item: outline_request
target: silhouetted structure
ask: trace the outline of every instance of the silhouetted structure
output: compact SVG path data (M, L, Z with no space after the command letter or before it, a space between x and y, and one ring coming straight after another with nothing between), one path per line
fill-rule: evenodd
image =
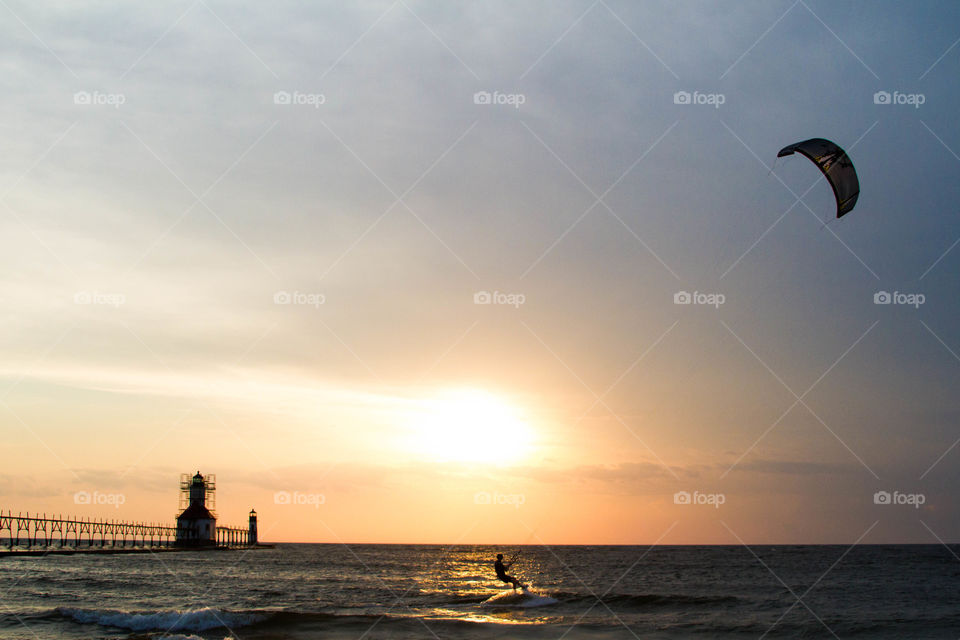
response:
M105 552L110 553L193 549L272 548L258 543L256 510L250 509L248 528L217 526L217 514L212 510L215 506L215 475L209 474L205 477L198 471L195 475L185 474L181 476L180 512L176 519L176 527L169 526L102 519L22 514L0 511L0 555L18 554L44 555L51 553Z
M197 547L208 546L215 546L217 542L216 514L206 507L209 498L210 507L215 507L215 477L211 474L206 478L198 471L192 478L187 474L181 475L181 509L186 501L186 507L177 517L177 528L176 545L181 546Z
M14 515L9 511L5 514L0 511L0 545L10 551L39 549L76 551L98 549L157 549L168 548L174 543L176 532L174 527L155 524L120 522L101 519L79 518L23 513Z

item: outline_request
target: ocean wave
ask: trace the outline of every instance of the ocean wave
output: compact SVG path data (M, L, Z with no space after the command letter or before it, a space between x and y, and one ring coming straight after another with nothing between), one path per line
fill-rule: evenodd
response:
M591 594L560 592L550 592L549 595L563 603L593 603L599 601L607 605L647 607L652 606L686 606L728 604L732 604L740 601L736 596L728 595L719 595L713 596L705 595L667 594L632 594L612 593L595 595Z
M539 596L557 600L560 604L581 605L591 605L600 602L609 606L631 607L672 606L705 606L722 605L738 603L741 599L733 595L658 594L654 593L643 594L615 593L602 594L598 593L557 591L540 588L536 588L532 590ZM469 607L487 602L491 597L490 592L480 593L463 593L457 594L437 592L409 598L406 602L409 606L418 607L432 606ZM511 594L510 589L500 593ZM498 592L494 592L492 596L497 597Z
M251 625L268 619L270 614L263 612L233 612L209 607L182 611L176 610L136 612L59 607L55 610L58 615L86 624L94 623L102 626L119 628L137 632L154 631L202 631L219 628L233 628Z
M556 604L559 603L557 599L531 591L512 592L508 591L504 591L491 597L480 604L483 607L500 607L523 608L531 608Z
M187 635L177 634L168 635L156 636L156 640L206 640L200 636L195 635L191 634ZM223 639L226 640L234 640L232 637L228 636Z

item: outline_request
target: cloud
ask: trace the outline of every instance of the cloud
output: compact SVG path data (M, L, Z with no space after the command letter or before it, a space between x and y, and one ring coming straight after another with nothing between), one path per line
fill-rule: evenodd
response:
M752 459L741 462L734 467L732 471L742 473L771 474L802 476L831 476L857 474L864 472L862 467L854 463L846 463L842 464L806 461Z
M20 19L0 23L6 49L0 116L5 152L0 157L0 284L3 399L37 431L57 433L57 451L83 451L90 434L75 429L77 416L108 434L136 427L162 410L208 405L230 419L198 421L193 434L206 450L219 449L222 430L253 423L273 437L254 448L270 460L342 459L328 479L356 489L484 480L495 473L415 464L413 454L392 449L410 404L438 387L463 385L525 396L547 446L608 464L579 464L576 457L556 455L563 465L509 469L512 480L630 495L663 491L678 480L648 458L650 444L682 481L712 482L767 429L762 457L743 461L729 478L763 493L774 483L824 478L841 492L860 467L801 404L782 416L797 395L816 382L804 402L865 460L895 477L917 477L947 449L960 407L949 383L956 379L958 333L956 179L958 60L948 28L960 19L956 5L891 5L866 14L832 2L748 2L713 8L695 2L599 3L569 1L539 3L306 5L294 3L243 6L17 5ZM846 145L864 185L857 210L835 222L830 189L801 157L768 168L782 145L817 135ZM921 310L872 304L876 290L922 290L928 301ZM472 303L477 290L520 292L528 302L520 309ZM724 293L722 310L672 304L679 290ZM922 110L873 103L880 90L925 93ZM116 448L83 456L83 482L115 463ZM323 305L277 304L279 290L325 296ZM478 91L524 96L522 106L474 103ZM725 96L722 105L677 104L677 91ZM323 103L277 104L277 91L323 94ZM160 491L161 477L123 479L114 473L99 479ZM120 306L77 303L78 292L124 296ZM77 103L75 92L123 95L123 102ZM321 477L321 466L289 469L296 484ZM954 477L957 457L948 454L936 469L936 478ZM604 402L582 419L595 396L608 389ZM120 419L111 411L137 405Z

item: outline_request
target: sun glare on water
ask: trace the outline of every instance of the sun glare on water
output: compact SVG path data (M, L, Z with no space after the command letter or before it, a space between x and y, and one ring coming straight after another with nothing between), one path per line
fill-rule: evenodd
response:
M469 462L497 464L516 463L531 454L533 447L533 432L518 409L497 396L481 390L467 389L446 392L424 402L421 409L413 416L413 446L418 454L439 462Z

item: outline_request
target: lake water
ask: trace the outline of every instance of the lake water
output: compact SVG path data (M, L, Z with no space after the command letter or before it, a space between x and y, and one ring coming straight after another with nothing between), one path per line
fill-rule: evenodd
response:
M542 606L488 606L484 601L510 588L496 581L491 566L498 550L512 556L518 549L477 546L345 545L290 544L264 550L123 555L88 555L0 558L0 637L33 640L60 638L231 638L243 639L340 638L542 638L546 639L643 638L955 638L960 637L960 559L960 549L935 546L794 546L524 547L515 568L541 599Z

